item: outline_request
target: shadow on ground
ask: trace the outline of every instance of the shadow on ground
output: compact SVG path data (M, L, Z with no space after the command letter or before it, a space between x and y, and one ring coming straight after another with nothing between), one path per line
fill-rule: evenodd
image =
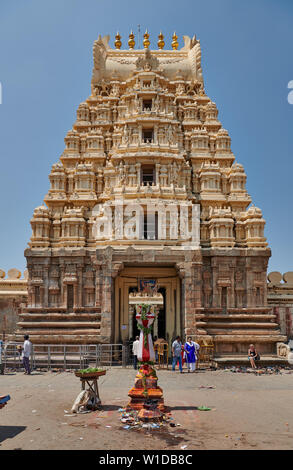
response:
M117 405L112 405L108 404L110 405L101 405L100 409L103 411L115 411L120 409L122 407Z
M2 442L9 438L13 438L17 435L24 431L26 428L26 426L0 426L0 442Z

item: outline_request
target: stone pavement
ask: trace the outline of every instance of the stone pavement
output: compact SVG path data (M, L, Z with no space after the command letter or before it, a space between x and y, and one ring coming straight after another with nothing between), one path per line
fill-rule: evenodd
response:
M26 376L21 373L12 373L0 377L0 395L9 394L11 399L6 407L1 410L0 449L147 449L180 449L186 445L186 450L197 449L291 449L293 436L293 391L292 371L283 370L281 374L257 375L220 370L216 371L199 371L194 374L181 373L163 369L158 371L159 385L163 388L165 403L170 406L175 427L165 426L159 430L137 429L124 430L120 418L119 409L128 403L128 391L134 383L135 371L131 369L112 368L108 370L106 376L99 378L100 395L102 400L102 410L85 414L71 416L70 409L80 390L80 380L72 373L35 372L30 376ZM211 411L198 411L200 406L210 407Z

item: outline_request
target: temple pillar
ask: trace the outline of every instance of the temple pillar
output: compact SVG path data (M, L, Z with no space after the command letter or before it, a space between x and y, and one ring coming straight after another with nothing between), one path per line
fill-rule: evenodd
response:
M100 334L104 342L110 342L111 335L112 331L112 302L113 280L111 270L111 266L106 265L102 265L101 274L101 282L102 286L100 303L101 307L101 319Z

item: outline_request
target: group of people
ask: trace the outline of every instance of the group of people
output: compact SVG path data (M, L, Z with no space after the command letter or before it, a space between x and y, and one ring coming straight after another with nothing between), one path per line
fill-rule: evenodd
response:
M183 357L187 365L187 369L188 373L191 372L195 372L197 357L198 359L198 354L200 347L200 345L192 340L192 337L188 337L186 343L183 345L181 341L181 337L178 335L172 344L172 370L174 371L177 363L179 363L179 367L180 373L183 373L182 360L182 351L183 353Z
M175 369L177 362L179 362L179 368L181 373L183 373L182 358L186 361L187 367L188 372L194 372L195 370L198 353L200 348L199 344L193 341L191 337L189 337L184 345L182 344L180 336L177 336L175 340L172 344L172 370L176 370ZM137 335L132 347L133 359L133 365L134 369L137 369L138 358L137 360L139 342L139 338ZM157 359L157 353L156 355L156 361Z
M183 360L185 360L187 367L187 372L195 372L198 355L200 349L200 345L192 340L192 337L188 337L186 342L182 345L181 337L178 335L172 344L172 370L175 371L176 365L178 362L179 366L180 373L183 373ZM256 368L256 363L260 358L260 357L254 345L250 344L248 351L248 357L250 364L252 368ZM138 352L139 338L140 337L136 336L132 349L133 355L133 365L134 369L137 369L137 358ZM157 354L156 359L157 361Z

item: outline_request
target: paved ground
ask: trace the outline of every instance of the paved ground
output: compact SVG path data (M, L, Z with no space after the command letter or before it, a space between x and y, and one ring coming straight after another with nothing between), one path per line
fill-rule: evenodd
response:
M7 406L0 410L0 449L138 449L142 450L179 449L184 446L190 449L293 449L293 374L286 370L281 375L260 375L237 373L222 370L214 371L199 371L194 374L186 374L164 370L158 371L159 385L163 388L165 403L170 406L175 423L181 425L157 430L124 430L122 426L118 409L128 403L128 390L134 384L135 371L131 369L112 368L99 381L103 410L82 415L69 416L71 407L80 390L80 383L73 373L34 372L30 377L18 372L0 377L0 395L10 394L11 398ZM211 411L200 411L196 408L201 405L212 407ZM200 388L202 386L214 386L214 389Z

